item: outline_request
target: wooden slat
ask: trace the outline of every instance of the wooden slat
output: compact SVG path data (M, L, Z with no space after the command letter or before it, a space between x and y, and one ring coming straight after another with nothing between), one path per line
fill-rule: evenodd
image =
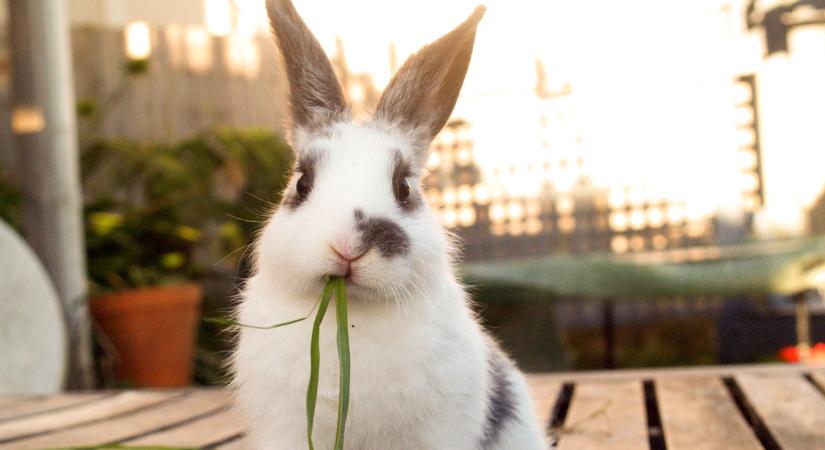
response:
M807 380L801 376L745 374L737 376L736 380L747 398L780 446L785 450L808 450L825 448L825 397Z
M720 378L692 378L676 379L672 378L657 381L655 385L661 418L668 450L726 450L731 449L746 450L762 448L722 382Z
M10 404L15 403L21 400L28 398L29 397L17 395L3 395L1 396L0 397L0 407L3 407Z
M144 436L134 440L124 441L128 446L158 446L195 447L200 448L224 441L245 432L246 428L238 412L228 407L227 409L180 426Z
M559 433L559 450L597 449L604 450L640 450L649 448L643 388L641 381L620 381L616 382L591 382L579 383L575 387L565 423Z
M4 396L0 401L0 413L7 408L16 407L23 404L28 403L35 403L44 400L48 396Z
M0 423L12 420L18 420L23 417L50 412L71 407L75 407L108 396L115 395L111 393L84 393L80 394L59 394L46 397L32 397L25 400L20 400L12 404L0 405Z
M51 414L37 415L0 424L0 442L4 442L14 438L47 432L92 421L99 420L162 402L180 394L180 392L124 392L110 398L84 404L77 407L57 411Z
M811 372L811 376L815 383L824 391L825 391L825 369L821 370Z
M246 439L243 437L232 441L225 444L220 445L216 447L216 450L249 450L252 448L247 443Z
M695 377L707 377L711 376L720 377L751 373L758 374L801 374L812 371L812 367L802 364L773 363L755 364L716 366L677 367L649 369L621 369L606 371L559 372L543 374L543 376L563 382L598 381L653 379Z
M561 383L550 379L544 375L533 374L526 376L527 381L533 397L536 414L543 429L548 429L550 422L550 416L561 388Z
M226 407L229 402L229 397L225 392L217 390L201 390L161 404L136 413L63 430L16 442L9 446L0 445L0 449L7 449L23 450L75 446L97 445L130 439L145 434L157 432L167 427L173 427L184 422Z

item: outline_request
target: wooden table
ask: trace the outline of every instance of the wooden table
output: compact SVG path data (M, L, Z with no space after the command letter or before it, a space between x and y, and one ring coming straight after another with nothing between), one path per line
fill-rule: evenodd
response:
M761 365L706 368L539 374L529 376L538 414L561 449L695 450L700 449L786 449L810 450L825 449L825 367L778 365ZM0 449L38 449L109 443L120 443L132 447L156 447L166 446L229 449L243 449L244 425L230 407L228 393L218 389L187 389L167 391L152 390L84 393L34 397L0 396Z

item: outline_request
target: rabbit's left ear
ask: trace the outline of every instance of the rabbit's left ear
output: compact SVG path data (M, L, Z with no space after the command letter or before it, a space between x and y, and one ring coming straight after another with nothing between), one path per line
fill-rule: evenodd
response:
M290 0L267 0L266 4L272 28L282 56L290 91L290 98L293 126L297 128L317 128L339 119L347 112L342 90L331 64L317 40L298 14Z
M468 68L472 53L477 25L487 9L483 6L478 6L469 18L455 29L438 40L426 46L407 60L390 82L379 102L376 112L376 118L392 123L398 123L425 140L428 144L441 130L449 118L455 105Z

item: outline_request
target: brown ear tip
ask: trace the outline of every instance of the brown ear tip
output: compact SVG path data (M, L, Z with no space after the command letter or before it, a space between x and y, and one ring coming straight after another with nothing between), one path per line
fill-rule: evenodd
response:
M473 12L467 21L476 24L481 20L485 13L487 9L485 5L478 5Z
M272 17L278 15L283 14L290 11L295 8L290 0L265 0L266 8L269 16Z

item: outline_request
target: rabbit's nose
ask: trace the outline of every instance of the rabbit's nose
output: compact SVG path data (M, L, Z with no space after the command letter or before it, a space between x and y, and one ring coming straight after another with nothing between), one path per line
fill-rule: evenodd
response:
M346 246L330 244L329 247L334 255L333 268L331 275L344 276L349 279L355 275L355 270L354 263L364 255L369 250L362 251L358 254L354 253L351 246ZM347 250L340 250L342 249L349 249Z
M345 245L339 244L330 244L330 248L335 255L340 259L349 263L353 262L361 258L369 249L354 248L353 246L344 244Z

